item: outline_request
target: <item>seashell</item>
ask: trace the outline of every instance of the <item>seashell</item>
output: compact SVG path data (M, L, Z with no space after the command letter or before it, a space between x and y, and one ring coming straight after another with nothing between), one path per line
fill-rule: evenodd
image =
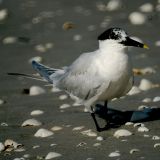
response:
M41 147L39 146L41 145L36 145L31 148L35 149Z
M49 152L46 156L45 159L47 160L51 159L62 156L60 153L53 152Z
M65 109L71 107L71 105L67 104L63 104L58 108L63 109Z
M58 145L54 143L49 145L52 147Z
M82 40L82 36L78 34L74 35L73 39L74 41L78 41Z
M153 135L152 140L160 140L160 137L158 136L154 136Z
M125 125L128 126L133 125L133 122L126 122Z
M39 121L35 119L27 119L29 120L25 120L22 124L21 126L23 127L30 126L39 126L43 124Z
M112 152L107 156L112 157L116 157L120 156L120 153L117 151L113 152Z
M6 102L4 100L0 99L0 105L4 104Z
M140 11L148 13L148 12L152 12L154 8L152 4L150 3L147 3L143 4L141 7L140 5L140 9L139 7Z
M142 105L138 107L138 110L145 110L143 109L149 108L149 107L145 105Z
M146 98L141 101L147 103L153 102L152 101L152 99L150 98Z
M86 135L90 137L96 137L97 135L98 134L94 132L90 129L88 130L82 131L81 134Z
M135 122L134 127L144 127L144 124L142 123L136 123Z
M40 110L35 110L30 113L31 116L35 116L40 115L44 113L44 111Z
M7 127L9 125L5 122L2 122L0 125L4 127Z
M60 100L64 100L68 98L68 96L66 95L60 95L59 98Z
M134 25L141 25L145 23L147 19L147 17L143 14L139 12L132 12L131 14L130 12L129 18L130 22Z
M41 63L43 59L41 58L43 57L37 56L35 57L33 57L29 59L29 63L33 63L31 62L34 61Z
M131 149L130 152L130 154L132 154L136 152L139 152L141 150L137 149Z
M1 142L0 143L0 152L2 152L5 148L4 144Z
M141 91L137 86L133 86L132 88L128 93L128 95L134 95L140 93Z
M12 44L17 42L17 38L15 37L13 37L9 36L11 37L6 37L2 40L3 44Z
M33 135L36 137L46 137L50 136L54 134L53 132L46 129L40 128L42 129L40 129Z
M105 139L101 136L99 136L95 139L98 141L103 141Z
M76 131L80 130L84 128L84 126L77 126L79 127L75 127L71 130Z
M158 96L156 97L154 97L153 102L159 102L160 101L160 97Z
M160 147L160 143L156 143L155 145L154 143L154 148Z
M114 134L114 137L118 138L123 137L129 136L132 135L132 132L129 131L125 129L121 129L117 130Z
M92 145L95 147L97 147L101 145L101 143L96 143Z
M120 9L122 5L121 0L110 0L107 5L106 8L107 11L114 11L119 9L119 7Z
M21 146L23 145L21 144L19 144L11 139L6 139L8 140L5 140L4 144L5 148L12 148L16 149Z
M146 79L142 79L140 83L139 88L144 91L151 89L153 87L153 83L150 81Z
M1 9L0 12L0 21L1 21L5 20L8 16L8 10L6 9Z
M29 95L32 96L43 94L46 92L42 87L36 86L31 86L29 91Z
M143 126L142 126L138 128L138 132L148 132L149 130L147 127Z
M59 126L55 126L50 129L53 131L58 131L63 129L63 128Z

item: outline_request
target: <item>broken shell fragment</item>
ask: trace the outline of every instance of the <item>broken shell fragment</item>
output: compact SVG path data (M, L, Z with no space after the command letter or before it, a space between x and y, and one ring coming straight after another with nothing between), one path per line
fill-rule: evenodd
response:
M58 131L63 129L63 128L59 126L55 126L50 129L53 131Z
M40 115L44 113L44 111L40 110L35 110L30 113L31 116L35 116Z
M24 121L21 126L23 127L30 126L39 126L43 124L39 121L35 119L29 119L25 121Z
M132 134L133 133L125 129L120 129L118 130L114 133L114 137L118 138L122 137L131 136Z
M141 150L137 149L131 149L130 152L130 154L132 154L136 152L139 152Z
M49 152L46 156L45 159L47 160L51 159L62 156L60 153L53 152Z
M112 157L116 157L120 156L120 153L116 151L114 152L112 152L107 156Z
M43 128L39 129L34 135L36 137L46 137L50 136L54 134L53 132Z

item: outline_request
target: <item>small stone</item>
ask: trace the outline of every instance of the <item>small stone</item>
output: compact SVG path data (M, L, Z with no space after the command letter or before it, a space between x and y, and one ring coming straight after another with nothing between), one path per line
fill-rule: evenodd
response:
M26 151L25 148L21 147L22 148L18 148L13 151L17 152L22 152Z
M5 20L8 16L8 10L6 9L1 9L0 12L0 21L1 21Z
M133 122L126 122L125 125L128 126L133 125Z
M101 136L99 136L95 139L98 141L103 141L105 139Z
M35 62L41 63L43 59L41 58L43 57L37 56L35 57L33 57L29 59L29 63L32 63L32 61L37 61Z
M137 149L131 149L130 152L130 154L132 154L136 152L139 152L141 150Z
M53 132L46 129L40 128L42 129L40 129L33 135L36 137L46 137L50 136L54 134Z
M160 147L160 143L156 143L155 145L154 143L154 148Z
M145 15L139 12L132 12L129 16L129 18L130 22L134 25L141 25L145 23L147 19Z
M153 102L159 102L160 101L160 97L158 96L156 97L154 97Z
M45 112L41 110L35 110L31 112L30 115L33 116L41 115Z
M152 140L160 140L160 137L158 136L154 136L153 135Z
M114 152L112 152L107 156L112 157L119 157L120 155L120 153L116 151Z
M135 122L134 127L144 127L144 124L142 123L136 123Z
M132 134L133 133L125 129L120 129L118 130L114 133L114 137L118 138L122 137L131 136Z
M141 101L147 103L153 102L152 101L152 99L150 98L146 98Z
M67 104L63 104L58 108L63 109L65 109L71 107L71 105Z
M60 153L53 152L49 152L46 156L45 159L47 160L51 159L62 156Z
M16 42L17 42L17 38L15 37L10 37L12 36L8 37L5 37L2 42L4 43L2 44L12 44Z
M31 88L30 86L29 95L32 96L43 94L46 92L42 87L36 86L32 86Z
M90 137L96 137L97 135L97 133L96 133L89 129L89 130L82 131L81 134L86 135Z
M132 88L128 93L128 95L134 95L140 93L141 91L137 86L133 86Z
M152 4L150 3L146 3L141 6L140 7L140 11L148 13L148 12L152 12L154 8Z
M75 131L78 131L84 128L84 126L77 126L79 127L75 127L71 130Z
M27 119L29 120L25 120L22 124L21 126L23 127L30 126L39 126L43 124L39 121L35 119Z
M1 142L0 143L0 152L2 152L5 148L4 144Z
M142 126L138 128L138 132L148 132L149 130L147 127L143 126L142 128Z
M148 90L152 88L153 88L153 83L150 81L146 79L142 79L140 83L139 88L144 91Z
M68 96L66 95L60 95L59 98L60 100L64 100L68 98Z
M52 143L54 144L50 144L50 147L53 147L57 145L58 144Z
M58 131L63 129L63 128L59 126L55 126L50 129L53 131Z

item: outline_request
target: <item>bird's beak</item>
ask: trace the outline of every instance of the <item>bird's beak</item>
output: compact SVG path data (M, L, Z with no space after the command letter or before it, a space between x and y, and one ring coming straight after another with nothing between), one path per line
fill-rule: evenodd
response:
M138 47L142 48L149 49L149 47L147 45L134 40L128 37L127 37L125 42L122 43L126 46L131 46Z

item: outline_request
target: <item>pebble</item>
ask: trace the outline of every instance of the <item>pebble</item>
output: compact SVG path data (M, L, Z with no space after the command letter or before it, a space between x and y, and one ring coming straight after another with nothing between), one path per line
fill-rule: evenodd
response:
M153 98L153 102L159 102L160 101L160 97L158 96Z
M42 87L36 86L31 86L29 91L29 95L32 96L43 94L46 92Z
M3 44L12 44L17 42L17 38L15 37L13 37L9 36L11 37L6 37L2 40Z
M99 136L95 139L98 141L103 141L105 139L101 136Z
M152 99L150 98L145 98L141 101L147 103L153 102L152 101Z
M148 90L152 88L153 88L153 83L150 81L146 79L142 79L140 82L139 88L144 91Z
M145 23L147 19L145 15L139 12L132 12L129 16L129 18L130 22L134 25L141 25Z
M131 149L130 152L130 154L132 154L136 152L139 152L141 150L137 149Z
M42 115L44 112L45 111L39 110L34 110L29 114L32 116Z
M6 9L1 9L0 12L0 21L1 21L5 20L8 16L8 10Z
M144 124L142 123L136 123L135 122L134 127L144 127Z
M110 0L107 5L106 8L107 11L114 11L119 9L119 7L120 9L122 5L121 0Z
M143 126L142 126L138 128L138 132L148 132L149 130L147 127Z
M60 153L53 152L49 152L46 156L45 159L47 160L51 159L62 156Z
M65 109L71 107L71 105L67 104L63 104L58 108L63 109Z
M96 137L97 135L97 133L92 131L91 129L83 131L82 130L81 134L86 135L90 137Z
M75 41L79 41L82 40L82 36L78 34L77 34L73 36L73 40Z
M84 128L84 126L77 126L79 127L75 127L71 130L76 131L80 130Z
M114 133L114 137L118 138L122 137L131 136L132 134L133 133L125 129L120 129L118 130Z
M133 122L126 122L125 125L128 126L133 125Z
M155 145L154 143L154 148L160 147L160 143L156 143Z
M63 129L63 128L59 126L55 126L50 129L53 131L58 131Z
M60 100L64 100L68 98L68 96L66 95L60 95L59 98Z
M113 152L112 152L107 156L112 157L119 157L120 155L121 154L117 151Z
M133 86L132 88L128 93L128 95L134 95L140 93L141 91L137 86Z
M22 124L21 126L23 127L30 126L39 126L43 124L39 121L35 119L27 119L29 120L25 120Z
M36 137L46 137L50 136L54 134L53 132L46 129L40 128L42 129L40 129L33 135Z
M154 136L153 135L152 140L160 140L160 137L158 136Z
M153 5L150 3L147 3L143 4L141 7L140 5L140 9L139 7L140 11L148 13L148 12L152 12L154 9Z
M34 56L36 57L33 57L29 59L29 63L32 63L32 61L37 61L35 62L41 63L43 60L43 58L39 56Z
M50 144L50 147L56 146L58 144L52 143L54 144Z
M0 152L2 152L5 148L4 144L1 142L0 143Z

